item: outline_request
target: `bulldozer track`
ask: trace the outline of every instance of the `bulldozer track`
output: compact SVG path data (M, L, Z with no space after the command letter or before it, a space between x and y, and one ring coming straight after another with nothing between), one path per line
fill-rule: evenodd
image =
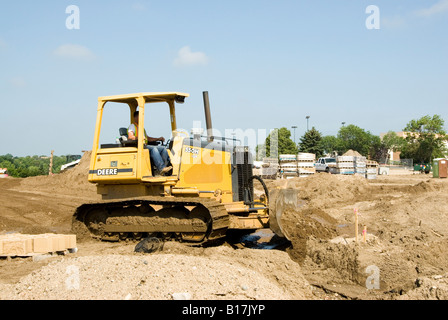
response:
M175 239L182 242L207 243L224 237L230 224L229 216L224 205L213 199L199 198L170 198L147 196L128 199L82 204L76 211L73 217L73 227L80 223L86 226L93 238L112 241L132 239L138 240L148 235L155 236L165 239ZM160 210L155 210L153 206L159 206Z

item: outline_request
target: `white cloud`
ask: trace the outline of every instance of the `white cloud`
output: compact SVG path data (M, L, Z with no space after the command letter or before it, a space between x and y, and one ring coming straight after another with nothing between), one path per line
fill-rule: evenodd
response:
M70 44L66 44L58 47L53 53L55 55L59 57L71 59L80 60L90 61L95 59L95 55L86 47L81 45Z
M448 13L448 0L439 0L434 4L427 8L423 8L418 10L402 14L403 15L398 15L387 17L381 18L381 26L390 29L395 29L402 28L407 26L409 21L415 19L416 17L423 18L428 18L438 14Z
M209 60L205 53L201 52L192 52L190 47L188 46L183 46L178 52L178 54L173 63L176 66L182 66L203 65L207 65Z
M428 17L432 16L436 14L445 13L443 12L448 12L448 0L439 0L437 3L428 8L423 9L416 11L416 14L420 16Z

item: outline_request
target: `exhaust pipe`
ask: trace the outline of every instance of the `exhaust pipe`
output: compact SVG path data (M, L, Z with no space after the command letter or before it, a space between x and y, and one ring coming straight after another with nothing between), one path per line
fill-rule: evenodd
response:
M204 91L203 94L204 107L206 124L207 132L207 140L208 142L212 142L214 139L213 135L212 120L211 122L210 106L208 92L209 91Z

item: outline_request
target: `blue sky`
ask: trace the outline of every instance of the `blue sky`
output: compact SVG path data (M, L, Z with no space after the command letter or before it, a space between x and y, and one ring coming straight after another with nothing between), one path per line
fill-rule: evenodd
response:
M263 133L275 128L296 126L296 142L306 132L306 116L310 116L309 127L313 126L324 135L336 135L343 122L356 125L377 135L390 130L401 131L409 121L427 115L439 114L448 122L448 0L383 0L231 1L60 1L19 1L2 1L0 8L0 77L2 142L0 146L0 154L10 153L16 156L47 155L54 149L56 155L77 154L92 148L98 96L140 92L179 91L191 94L185 104L177 107L178 126L189 131L198 120L205 127L202 92L209 91L213 126L219 133L255 131L258 141L247 141L252 146L265 140ZM128 125L128 119L121 108L115 115L112 107L107 117L110 131L104 130L101 138L112 143L118 135L118 127ZM166 107L162 104L158 121L151 119L150 135L170 137ZM79 29L68 29L66 7L76 5L79 9ZM379 11L379 29L368 29L365 24L373 12L365 12L368 5L375 5Z

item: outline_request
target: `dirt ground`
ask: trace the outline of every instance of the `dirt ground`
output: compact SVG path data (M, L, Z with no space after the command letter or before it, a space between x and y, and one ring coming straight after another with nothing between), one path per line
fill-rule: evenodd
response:
M280 239L268 230L261 230L236 242L234 237L218 246L196 247L167 241L160 251L151 254L135 253L135 242L105 242L78 240L78 252L62 256L53 256L42 259L20 258L0 259L0 299L184 299L270 299L275 300L354 299L369 300L418 299L448 299L448 179L436 179L424 174L393 174L370 180L357 176L335 175L323 173L308 177L283 180L267 180L268 190L285 184L297 191L300 201L300 210L283 213L282 224L290 241ZM77 167L59 175L21 179L9 178L0 179L0 233L71 233L71 219L76 207L83 203L99 199L95 186L87 182L89 152ZM359 235L357 243L355 237L355 208L358 212ZM362 233L365 225L367 231L365 242ZM262 186L256 186L259 193Z

